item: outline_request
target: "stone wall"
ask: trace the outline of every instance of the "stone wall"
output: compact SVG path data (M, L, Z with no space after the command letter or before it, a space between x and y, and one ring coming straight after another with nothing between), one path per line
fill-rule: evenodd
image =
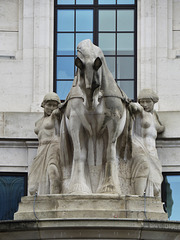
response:
M35 121L41 117L43 113L21 113L13 112L6 113L0 113L0 159L1 171L16 172L28 172L28 166L30 166L34 157L36 156L36 152L38 144L37 138L34 132L34 125ZM158 154L163 166L163 171L180 171L180 138L179 140L180 132L179 122L180 116L180 112L158 112L159 116L166 128L164 133L157 138L157 144Z
M0 70L1 74L0 89L0 102L1 100L0 112L23 112L40 111L39 104L45 94L53 89L53 6L54 0L34 0L30 1L22 0L4 0L0 2L0 42L1 40L0 49Z

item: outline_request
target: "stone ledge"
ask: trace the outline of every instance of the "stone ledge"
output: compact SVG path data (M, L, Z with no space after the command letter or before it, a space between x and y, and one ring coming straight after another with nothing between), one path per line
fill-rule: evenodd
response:
M164 212L162 203L160 198L133 196L121 196L117 194L103 194L81 195L59 194L54 195L40 196L35 197L31 196L23 197L19 206L19 210L14 216L15 220L29 220L38 218L39 219L63 219L76 218L80 219L93 218L91 219L99 218L103 219L116 218L121 218L150 219L167 220L167 214Z
M0 112L0 138L7 138L28 139L32 139L37 138L37 137L34 132L34 125L37 120L43 116L43 112ZM180 125L179 127L180 112L176 111L168 111L166 112L158 112L159 117L165 127L165 132L158 136L162 139L171 138L180 138Z
M5 221L0 221L0 239L7 240L28 240L32 239L36 240L43 239L41 240L54 239L97 239L119 239L123 240L127 239L132 240L180 240L180 222L166 221L139 220L137 219L80 219L62 219L54 220L37 220Z

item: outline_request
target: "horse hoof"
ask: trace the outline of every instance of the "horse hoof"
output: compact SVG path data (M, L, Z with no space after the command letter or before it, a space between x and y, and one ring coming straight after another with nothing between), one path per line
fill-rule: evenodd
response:
M111 184L107 184L103 186L102 186L98 192L100 193L111 194L120 194L120 189L118 189L115 185Z
M70 194L79 194L77 195L86 194L92 194L92 192L90 188L85 184L76 183L76 184L71 185L68 192Z

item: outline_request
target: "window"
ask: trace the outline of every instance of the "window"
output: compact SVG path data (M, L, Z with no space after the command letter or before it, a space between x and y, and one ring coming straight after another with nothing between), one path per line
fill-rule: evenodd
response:
M65 99L71 87L74 78L75 70L74 61L76 57L76 48L79 42L85 39L91 39L92 42L100 47L105 55L108 66L119 86L125 91L129 98L136 99L136 90L137 68L136 63L137 49L136 44L137 40L137 22L136 24L137 7L136 0L59 0L55 1L55 15L54 58L54 91L57 92L61 100Z
M163 173L164 181L163 179L162 190L162 200L165 204L165 211L167 212L169 220L175 220L180 221L180 207L179 203L180 195L180 188L179 190L180 182L180 173L171 172L169 173Z
M14 217L14 213L18 210L18 205L21 200L21 197L27 195L27 174L25 173L0 173L0 207L1 205L0 212L0 220L13 220Z

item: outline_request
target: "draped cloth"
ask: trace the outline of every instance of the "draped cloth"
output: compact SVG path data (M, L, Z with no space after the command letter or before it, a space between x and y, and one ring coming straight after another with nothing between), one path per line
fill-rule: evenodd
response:
M133 154L132 171L132 179L144 177L142 178L147 178L146 187L145 191L147 196L155 196L154 192L159 193L161 192L161 184L163 179L162 176L162 168L160 160L158 158L157 152L156 148L148 148L144 145L143 140L143 138L136 135L133 136L132 146Z
M50 180L48 174L48 167L52 164L56 166L60 174L60 158L59 154L60 150L59 138L56 136L51 139L51 140L47 141L43 141L39 143L39 145L37 155L34 159L29 173L29 190L30 194L35 194L36 190L38 192L37 193L42 195L45 194L50 194Z

